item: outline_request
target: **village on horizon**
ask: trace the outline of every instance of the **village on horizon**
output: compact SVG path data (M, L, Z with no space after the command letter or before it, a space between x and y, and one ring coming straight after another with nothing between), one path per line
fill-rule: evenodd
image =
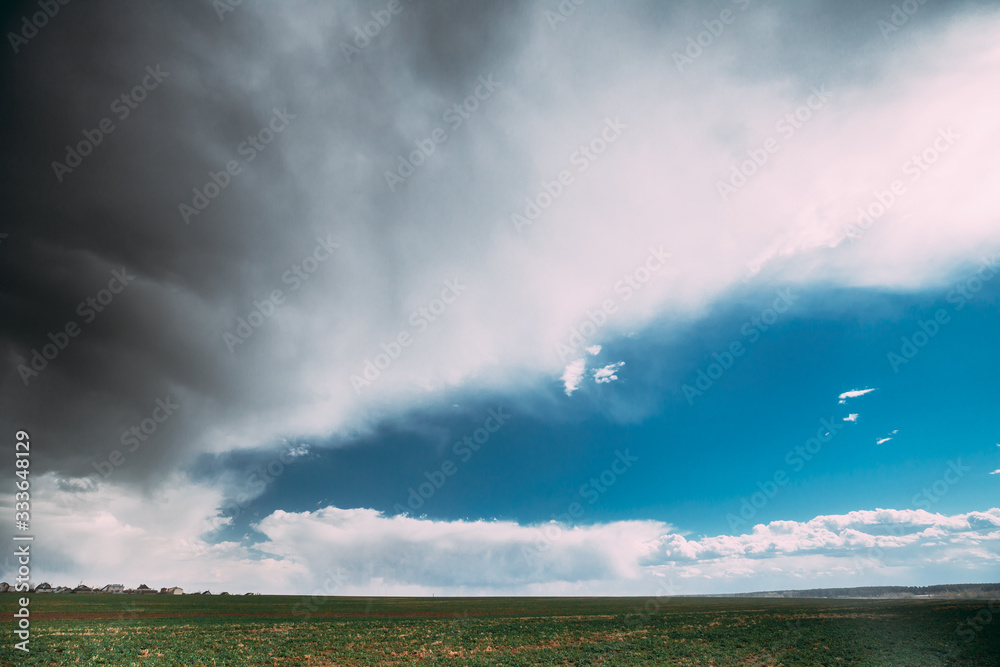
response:
M44 581L33 588L29 588L27 592L39 594L50 593L81 593L85 594L92 593L135 594L185 595L183 589L179 587L161 587L158 591L141 583L136 589L127 589L121 584L108 584L100 588L92 588L82 583L75 587L58 586L54 587ZM0 582L0 593L15 592L15 587L5 582ZM209 590L201 592L188 593L188 595L213 595ZM248 592L243 594L248 596L261 594ZM232 595L227 592L221 592L216 595Z

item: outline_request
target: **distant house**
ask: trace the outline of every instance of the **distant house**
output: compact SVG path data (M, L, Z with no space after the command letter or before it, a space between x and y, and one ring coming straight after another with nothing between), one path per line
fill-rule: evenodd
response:
M71 593L74 591L68 587L62 586L58 586L52 590L54 591L52 592L62 594L67 593Z
M172 587L161 590L161 593L171 595L183 595L183 589L179 587Z
M10 585L6 582L0 582L0 592L7 592L11 589Z
M141 584L135 591L135 593L140 594L155 594L156 592L155 590L150 588L144 584Z
M37 593L49 593L53 592L51 585L46 582L42 583L35 587L34 592Z
M106 593L124 593L124 588L122 584L108 584L101 588L99 592Z
M94 593L95 591L91 588L81 583L80 585L73 589L72 593Z

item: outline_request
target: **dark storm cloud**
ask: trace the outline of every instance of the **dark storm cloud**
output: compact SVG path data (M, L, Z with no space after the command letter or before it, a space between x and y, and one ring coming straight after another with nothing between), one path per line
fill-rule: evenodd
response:
M227 355L219 334L259 295L280 284L277 278L335 227L304 208L302 188L313 187L286 162L291 142L310 142L309 134L325 133L323 147L344 152L336 180L324 184L347 211L364 210L375 227L392 227L378 212L385 189L381 181L359 185L354 158L359 153L386 155L412 137L396 137L395 116L411 112L396 88L434 88L442 98L456 97L481 70L481 60L502 41L510 46L511 3L406 3L394 26L348 64L337 45L382 6L319 9L322 33L314 51L289 42L281 21L308 21L315 6L303 5L301 11L267 16L267 7L238 7L220 20L210 4L104 3L66 5L17 55L7 51L2 64L8 92L3 96L5 221L0 278L5 316L0 326L5 364L3 422L30 425L39 446L36 465L75 474L92 472L90 459L105 460L125 430L151 416L158 400L170 396L182 405L116 473L122 479L148 475L169 462L213 425L263 404L271 408L276 400L248 370L253 363ZM268 125L275 107L297 117L205 210L185 225L178 209L236 154L238 144ZM115 126L73 170L54 173L52 162L67 163L66 148L90 137L106 117ZM37 375L28 372L33 350L68 341ZM116 270L136 277L112 284L113 299L99 311L80 303L103 297ZM145 80L148 86L140 103L114 102ZM326 108L310 101L319 93Z

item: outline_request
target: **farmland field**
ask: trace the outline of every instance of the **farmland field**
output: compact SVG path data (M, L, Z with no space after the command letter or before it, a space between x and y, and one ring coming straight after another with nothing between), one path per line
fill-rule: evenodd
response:
M287 596L31 595L31 655L13 650L12 615L18 595L0 593L0 611L6 623L0 664L189 666L202 665L676 665L904 665L908 667L939 665L1000 666L1000 622L992 622L993 608L984 600L839 600L711 598L311 598Z

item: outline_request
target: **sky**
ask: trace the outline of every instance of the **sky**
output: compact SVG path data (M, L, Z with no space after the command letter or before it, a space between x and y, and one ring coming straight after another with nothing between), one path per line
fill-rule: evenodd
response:
M33 581L259 593L390 595L673 595L823 587L991 582L1000 571L1000 347L1000 231L995 194L1000 172L1000 6L995 2L867 2L730 0L711 2L283 2L208 2L68 3L44 13L37 2L14 3L3 15L0 166L6 212L0 225L0 430L12 445L19 430L29 435ZM9 447L1 462L5 540L14 535L15 452ZM12 581L18 564L9 554L0 559L0 580Z

